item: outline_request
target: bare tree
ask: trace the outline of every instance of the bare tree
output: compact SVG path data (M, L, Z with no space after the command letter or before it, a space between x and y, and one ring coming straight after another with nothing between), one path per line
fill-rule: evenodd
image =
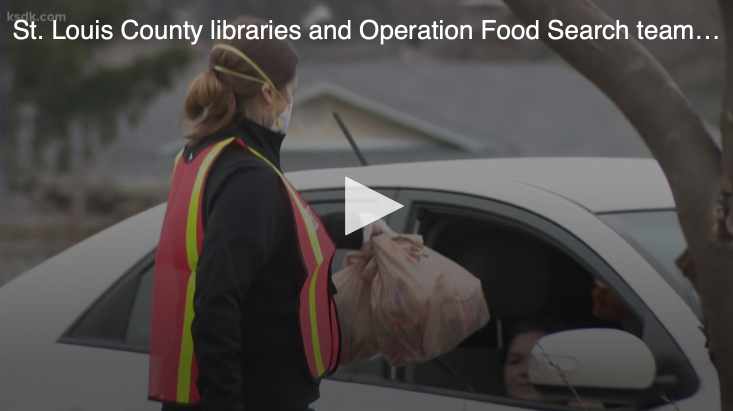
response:
M733 293L733 253L730 248L733 237L733 218L731 214L733 170L733 19L733 2L718 0L726 35L726 88L721 121L722 153L706 129L700 117L663 67L636 40L551 40L547 31L541 31L542 40L611 99L635 128L658 162L667 178L676 203L678 217L688 245L688 252L695 269L695 284L701 299L710 352L719 374L722 410L733 410ZM503 0L524 23L539 21L542 28L554 19L559 19L565 24L614 24L603 11L588 0Z

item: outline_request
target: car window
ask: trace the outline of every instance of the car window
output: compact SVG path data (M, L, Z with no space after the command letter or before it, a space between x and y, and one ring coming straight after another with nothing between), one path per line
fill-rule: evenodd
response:
M150 303L152 288L152 255L148 255L136 264L92 304L89 308L76 322L60 341L75 344L98 346L116 349L139 351L147 350L149 330L145 332L146 322L149 328ZM148 309L148 316L143 312Z
M531 390L510 390L513 380L505 380L504 373L508 348L513 345L515 329L522 327L525 321L540 318L554 319L568 328L594 327L601 322L594 318L588 304L593 284L592 275L562 257L560 253L546 243L523 232L508 227L496 218L490 220L479 215L474 216L464 215L458 210L440 210L427 205L415 207L408 229L417 228L417 233L422 235L427 246L464 268L481 281L481 287L491 318L486 326L467 337L458 347L429 362L408 367L406 381L419 385L445 390L476 393L488 396L526 400L529 395L518 397L510 394L522 395ZM531 349L532 345L524 344L526 349ZM530 352L522 352L525 358Z
M667 210L663 211L623 212L602 214L598 217L622 236L659 271L663 277L685 301L700 319L702 314L699 297L691 282L682 273L677 266L675 261L686 248L686 242L679 223L675 210Z
M484 328L474 333L449 352L428 362L404 367L403 381L418 387L484 398L483 402L543 410L544 397L527 392L526 381L512 394L509 364L517 361L507 357L516 338L529 323L533 327L549 318L542 326L551 329L613 328L630 333L642 339L657 357L662 358L681 382L674 393L680 399L696 391L699 382L686 357L638 296L599 256L579 239L551 221L507 204L454 194L417 190L404 190L398 200L410 210L401 216L403 230L422 235L426 245L465 268L480 280L491 318ZM622 403L604 403L606 408L614 408Z
M137 291L133 302L125 337L125 343L134 346L149 348L150 336L150 330L152 314L153 280L154 276L154 265L152 265L142 273L137 289Z

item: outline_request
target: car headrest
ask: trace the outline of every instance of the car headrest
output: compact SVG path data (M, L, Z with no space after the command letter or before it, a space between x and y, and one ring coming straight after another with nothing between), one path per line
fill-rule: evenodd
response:
M548 251L545 245L526 237L511 233L510 232L475 237L456 250L457 262L481 280L484 293L492 318L509 318L530 316L537 313L543 306L549 293L550 283L550 272L548 266Z

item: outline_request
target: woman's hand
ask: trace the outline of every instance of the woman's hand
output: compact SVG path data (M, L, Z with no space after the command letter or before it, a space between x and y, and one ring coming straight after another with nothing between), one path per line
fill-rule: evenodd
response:
M388 226L384 220L380 219L363 227L363 242L365 243L369 241L372 237L377 236L383 234L394 235L398 234Z

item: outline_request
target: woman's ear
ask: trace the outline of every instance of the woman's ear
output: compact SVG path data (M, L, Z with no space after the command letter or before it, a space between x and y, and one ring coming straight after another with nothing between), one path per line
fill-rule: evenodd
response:
M274 91L269 84L263 84L261 91L260 97L262 104L266 107L271 107L274 102Z

